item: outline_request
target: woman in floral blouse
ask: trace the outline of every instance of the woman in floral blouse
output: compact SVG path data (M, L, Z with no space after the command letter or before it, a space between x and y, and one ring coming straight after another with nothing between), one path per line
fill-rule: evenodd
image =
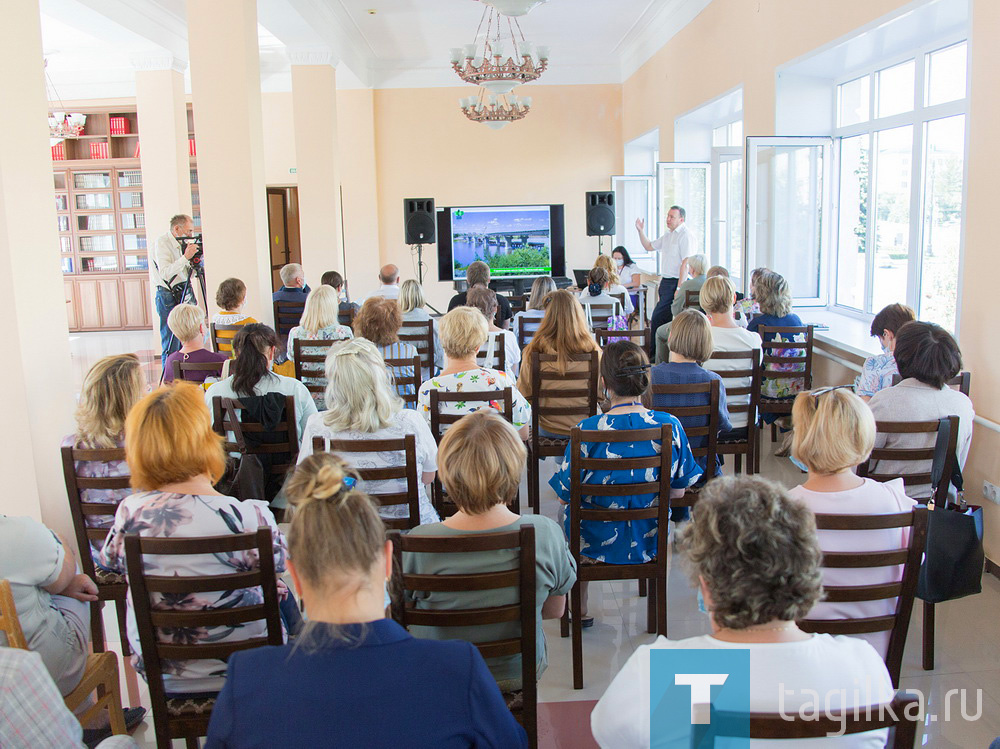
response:
M476 355L488 338L488 324L481 311L464 306L454 309L441 318L439 329L443 348L446 356L446 365L441 374L423 383L418 391L418 408L430 422L430 391L435 390L449 392L498 390L511 387L513 399L513 424L520 432L522 438L527 439L531 420L531 407L517 389L515 380L507 373L479 366ZM440 404L441 413L463 415L474 412L483 407L482 402L447 401ZM489 402L490 407L502 413L503 403L499 400Z
M288 546L265 502L257 500L240 501L220 494L212 487L224 472L225 460L221 437L212 431L209 413L198 388L181 382L148 395L128 413L125 445L132 486L137 492L121 502L100 557L104 567L125 575L124 536L130 532L150 537L189 538L251 532L264 526L272 528L276 572L284 572ZM258 568L256 549L233 553L197 556L144 555L147 574L170 576L176 574L219 575ZM212 660L168 661L163 684L168 695L216 693L223 686L226 663ZM263 599L259 587L229 591L224 594L174 593L159 596L152 605L159 610L215 610L260 604ZM239 627L216 626L158 631L161 641L177 644L246 640L264 635L264 622L248 622ZM294 602L279 579L283 618L293 631L298 624ZM128 600L127 632L133 653L141 653L130 588ZM145 675L140 656L132 655L136 670Z
M76 414L77 431L63 439L62 446L84 449L103 449L124 446L123 430L126 418L132 406L140 400L148 388L138 358L132 353L101 358L91 369L85 377ZM76 461L75 470L80 477L105 478L129 476L129 469L125 460L107 461ZM82 502L117 504L131 493L132 489L83 489L80 493ZM88 527L107 528L111 525L110 516L85 515L84 520ZM96 564L100 565L99 559L100 545L92 545L91 552Z
M331 287L324 285L310 292L306 300L300 324L290 330L287 339L287 352L288 360L294 363L294 343L295 339L310 340L341 340L353 338L353 331L348 327L339 324L339 300L336 291ZM304 375L300 378L305 385L322 385L325 389L326 381L323 374L324 364L319 362L304 362L301 370L314 374ZM308 355L326 355L330 348L311 346L302 348L302 353ZM320 411L326 407L323 392L312 394L317 407Z

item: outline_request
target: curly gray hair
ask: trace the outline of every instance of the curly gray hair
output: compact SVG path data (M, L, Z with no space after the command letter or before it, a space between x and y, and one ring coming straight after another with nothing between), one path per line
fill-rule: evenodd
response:
M694 511L693 521L678 533L678 544L693 582L703 580L710 596L713 616L718 627L741 629L775 620L791 621L803 618L822 597L821 552L817 539L814 515L804 504L790 498L780 485L757 477L722 477L709 482L703 490Z

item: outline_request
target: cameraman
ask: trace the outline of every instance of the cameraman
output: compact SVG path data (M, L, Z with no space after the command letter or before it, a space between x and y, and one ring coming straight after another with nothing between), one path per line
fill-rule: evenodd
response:
M178 304L183 302L196 303L193 290L189 285L185 294L184 289L192 271L192 260L201 248L194 242L182 242L177 238L193 236L194 228L192 217L180 213L171 218L168 232L159 237L155 242L154 249L152 278L156 285L156 307L160 322L161 344L162 352L160 361L165 362L167 356L181 347L181 342L172 336L167 324L169 313Z

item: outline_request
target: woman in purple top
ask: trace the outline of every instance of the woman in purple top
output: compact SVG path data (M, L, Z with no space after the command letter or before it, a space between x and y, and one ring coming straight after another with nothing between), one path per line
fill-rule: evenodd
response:
M214 375L214 381L219 379L222 371L221 365L229 359L228 353L215 353L204 348L205 316L199 307L189 304L180 304L171 310L167 323L172 333L182 344L181 349L169 355L165 363L164 382L170 382L174 379L173 362L178 361L190 363L218 363L220 367L218 375ZM203 383L213 373L209 371L190 371L182 373L182 379L197 383Z

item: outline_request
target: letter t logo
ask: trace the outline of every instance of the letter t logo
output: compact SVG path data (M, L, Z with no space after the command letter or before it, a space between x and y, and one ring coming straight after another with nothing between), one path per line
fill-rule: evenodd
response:
M691 725L710 723L709 713L705 713L700 710L696 710L696 706L711 704L711 686L724 684L730 674L683 674L677 673L675 677L675 685L687 685L691 687L690 697L691 701Z

